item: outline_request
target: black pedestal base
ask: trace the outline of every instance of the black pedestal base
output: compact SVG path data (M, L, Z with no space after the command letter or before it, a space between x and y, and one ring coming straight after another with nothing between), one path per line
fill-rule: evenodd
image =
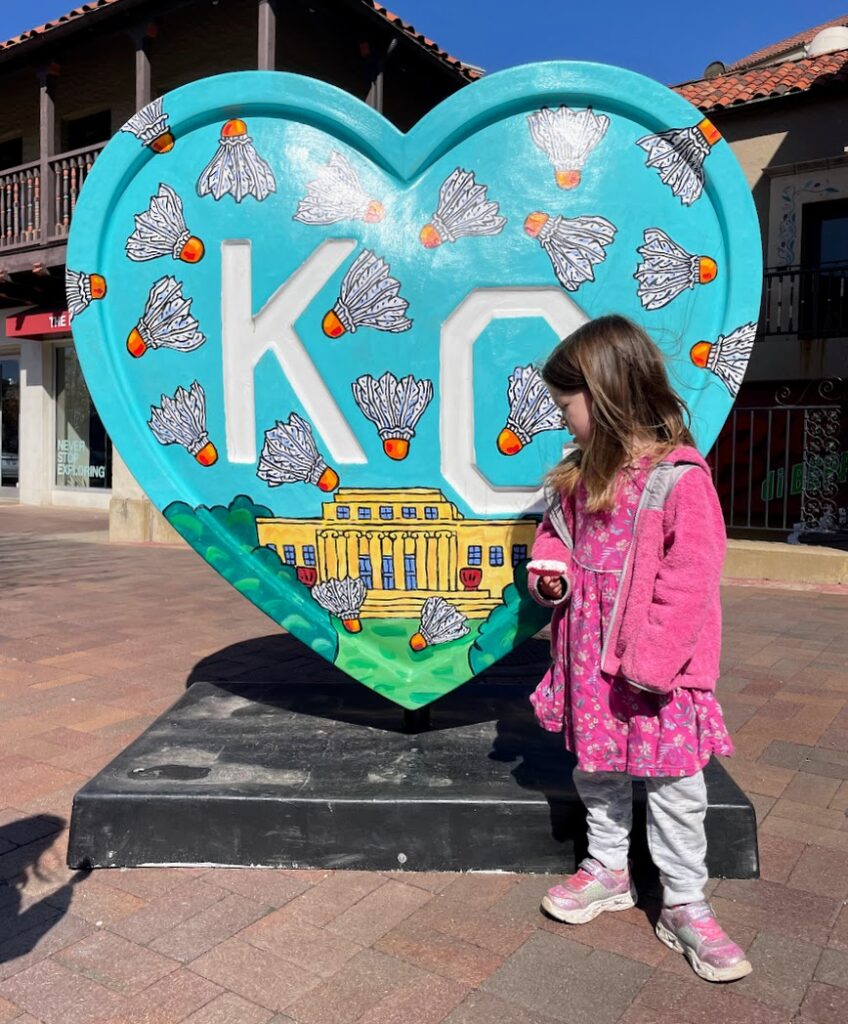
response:
M75 796L68 859L73 868L150 865L251 865L328 868L558 872L571 869L585 853L585 814L571 782L572 759L563 749L561 736L544 733L535 723L527 701L529 685L510 682L471 682L432 706L429 731L410 734L401 710L356 683L250 684L198 682L178 702ZM717 762L706 769L710 804L707 819L709 873L727 877L754 877L759 873L755 821L752 805ZM645 861L643 786L635 785L634 859Z

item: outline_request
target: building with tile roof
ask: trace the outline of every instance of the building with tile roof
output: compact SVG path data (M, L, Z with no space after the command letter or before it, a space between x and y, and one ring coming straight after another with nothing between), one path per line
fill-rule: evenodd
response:
M727 523L732 532L784 537L797 521L805 525L796 535L828 539L840 517L848 517L848 392L848 36L848 13L766 46L729 65L712 63L702 79L680 84L674 90L709 116L735 151L750 184L761 224L764 262L763 303L757 338L742 389L712 456Z
M369 103L405 131L435 105L482 74L482 70L463 63L375 0L93 0L0 44L0 303L4 314L0 320L0 497L35 504L112 507L123 534L141 540L160 529L160 523L115 453L91 403L75 355L65 304L65 250L77 196L106 141L138 110L157 97L188 82L231 70L272 69L294 72L326 81Z

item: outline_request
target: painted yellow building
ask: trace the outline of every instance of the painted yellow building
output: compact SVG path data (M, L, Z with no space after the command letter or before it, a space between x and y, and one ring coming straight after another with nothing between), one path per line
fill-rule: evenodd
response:
M318 583L332 577L361 577L366 583L369 592L361 613L362 618L396 618L417 617L427 597L443 596L470 618L485 618L501 601L502 591L513 579L513 567L529 557L536 526L532 519L485 520L467 519L437 488L365 489L341 488L331 501L324 503L321 518L257 518L259 544L273 548L284 563L303 570L314 569Z

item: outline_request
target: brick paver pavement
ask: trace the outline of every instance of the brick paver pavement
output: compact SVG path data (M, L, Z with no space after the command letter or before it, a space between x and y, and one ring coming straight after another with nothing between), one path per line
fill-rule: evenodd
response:
M272 624L186 549L106 544L104 514L0 507L0 1024L437 1024L825 1024L848 1021L848 596L834 588L783 589L736 585L725 589L725 653L720 695L739 753L727 766L755 803L760 823L762 880L711 883L712 900L723 921L749 949L756 970L750 978L725 988L703 982L653 937L649 917L657 908L650 895L636 908L575 929L541 918L537 903L551 879L540 876L187 869L143 869L75 873L64 867L65 828L74 791L176 699L200 661L206 678L232 678L246 667L226 656L228 646L275 632Z

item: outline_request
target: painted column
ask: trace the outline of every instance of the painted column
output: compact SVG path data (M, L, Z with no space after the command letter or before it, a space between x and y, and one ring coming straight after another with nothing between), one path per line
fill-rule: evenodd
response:
M332 577L336 577L340 576L339 567L338 540L339 535L337 530L326 530L325 537L326 552L325 556L326 574L327 578Z
M394 567L395 587L398 590L405 590L404 567L404 547L405 535L397 532L394 536L392 555Z
M380 533L375 531L369 535L369 553L372 564L373 589L383 589L382 578L382 538Z
M358 559L361 534L359 530L351 530L347 533L346 540L346 551L348 568L346 574L351 577L355 578L359 578L359 563Z
M426 590L430 589L427 575L426 552L426 543L424 531L417 533L415 537L415 549L417 580L419 590Z
M425 534L426 554L427 589L434 590L438 590L437 545L437 539L432 531Z

